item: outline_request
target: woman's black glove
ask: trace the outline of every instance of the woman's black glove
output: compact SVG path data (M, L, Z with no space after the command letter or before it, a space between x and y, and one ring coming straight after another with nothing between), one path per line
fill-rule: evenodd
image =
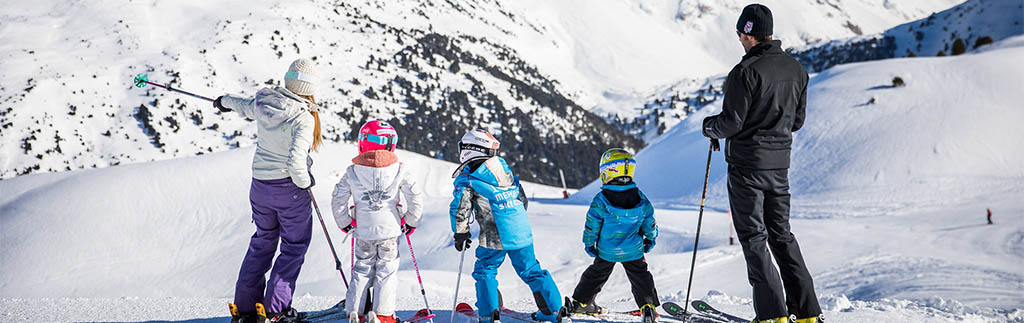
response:
M221 101L224 96L219 96L214 100L213 105L217 109L222 112L228 112L232 111L232 110L225 107L221 104Z

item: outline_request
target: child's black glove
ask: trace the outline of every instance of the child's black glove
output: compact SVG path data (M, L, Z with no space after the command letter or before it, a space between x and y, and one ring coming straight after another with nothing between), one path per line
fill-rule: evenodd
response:
M654 247L655 243L655 241L647 239L644 239L643 244L644 242L643 252L646 253L650 252L650 250Z
M342 228L341 227L342 232L346 233L346 234L350 232L355 229L356 225L356 220L353 219L348 225Z
M585 248L587 254L591 256L592 257L598 257L598 251L595 245L590 245Z
M468 232L464 233L458 233L454 234L454 238L455 242L454 245L456 250L460 252L466 249L468 249L472 241L470 240L471 234Z
M412 234L413 234L416 229L415 227L404 223L402 225L402 233L408 236Z

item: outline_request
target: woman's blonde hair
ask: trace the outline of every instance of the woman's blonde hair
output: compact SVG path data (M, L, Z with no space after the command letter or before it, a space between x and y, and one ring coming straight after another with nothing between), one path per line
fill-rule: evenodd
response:
M313 132L313 137L312 150L316 152L322 144L321 129L321 123L317 111L309 111L314 118L315 124ZM301 96L304 98L315 104L316 102L313 96Z

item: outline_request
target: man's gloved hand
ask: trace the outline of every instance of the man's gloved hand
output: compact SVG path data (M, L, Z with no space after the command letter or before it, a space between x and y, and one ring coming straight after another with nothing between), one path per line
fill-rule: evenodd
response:
M644 239L643 244L644 244L643 248L643 252L646 253L650 252L650 250L654 248L655 242L654 240Z
M713 151L720 151L720 145L718 139L712 139L714 138L710 139L711 146Z
M224 96L219 96L214 100L213 105L217 109L222 112L228 112L232 111L232 110L225 107L221 104L221 101Z
M403 223L402 228L402 233L408 236L412 234L413 234L416 229L416 228L410 225Z
M590 245L585 248L586 253L592 257L598 257L598 251L596 247L596 245Z
M465 233L458 233L454 234L454 238L455 242L454 245L456 250L460 252L466 249L468 249L472 242L470 239L471 235L468 231Z
M356 220L353 219L350 224L340 229L346 234L350 232L356 228Z

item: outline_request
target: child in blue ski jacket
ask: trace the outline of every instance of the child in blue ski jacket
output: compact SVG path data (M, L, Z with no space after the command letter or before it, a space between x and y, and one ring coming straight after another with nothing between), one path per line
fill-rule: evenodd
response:
M456 249L461 252L467 249L471 242L470 224L475 220L480 226L479 238L480 244L475 253L477 258L472 275L476 282L477 306L481 323L490 323L498 320L500 312L496 277L497 271L507 255L519 276L531 288L539 309L532 317L537 321L560 322L568 313L561 302L562 298L549 272L541 267L535 256L531 229L526 213L527 199L518 179L503 159L495 155L500 143L486 131L475 130L467 133L462 139L459 146L461 164L454 182L454 198L450 206L451 223Z
M644 322L653 322L657 316L656 307L660 305L652 276L648 270L644 255L654 247L658 233L653 206L632 180L636 162L630 152L620 148L607 150L602 156L600 166L602 183L602 191L595 196L588 211L582 240L587 253L596 259L584 272L571 298L566 301L569 312L583 314L599 314L607 312L593 302L595 298L613 270L616 263L622 263L631 284L634 299L644 317Z

